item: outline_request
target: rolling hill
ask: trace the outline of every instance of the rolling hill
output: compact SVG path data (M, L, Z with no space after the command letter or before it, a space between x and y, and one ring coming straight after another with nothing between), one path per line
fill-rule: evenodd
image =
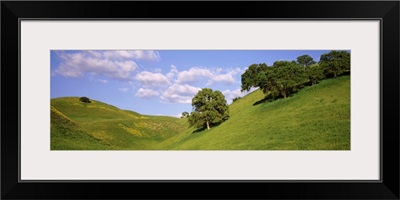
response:
M51 99L51 149L106 149L123 150L127 149L180 150L350 150L350 76L344 76L334 79L323 80L317 85L306 87L290 97L285 99L280 99L270 102L257 103L265 97L259 89L236 101L229 106L230 112L230 118L225 122L208 130L198 130L188 127L187 120L170 117L152 116L146 116L130 111L125 111L97 101L87 104L79 102L78 97L70 97Z
M122 110L115 107L92 99L92 103L84 103L80 102L78 97L64 97L60 98L51 99L51 150L74 149L113 149L117 150L134 149L151 149L161 141L187 129L185 121L177 118L161 116L151 116L141 115L135 112Z

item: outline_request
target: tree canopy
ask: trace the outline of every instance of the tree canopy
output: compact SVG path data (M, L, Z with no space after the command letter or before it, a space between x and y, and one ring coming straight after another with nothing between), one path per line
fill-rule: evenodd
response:
M268 81L264 82L266 83L263 87L264 94L268 91L276 95L278 92L285 98L293 92L299 89L302 84L307 81L307 79L304 68L300 66L295 62L287 62L289 61L284 62L280 61L281 62L275 62L269 73L267 75Z
M191 126L200 127L207 127L207 129L210 129L210 126L213 124L221 123L229 118L229 112L227 102L224 95L218 90L214 91L209 88L204 88L194 96L192 100L193 112L189 116L189 122Z
M320 58L319 65L324 71L324 74L329 77L333 77L335 78L340 75L347 71L350 71L350 53L346 51L336 51L334 50L330 52L325 54L322 54Z
M297 58L297 62L304 67L307 67L311 65L316 63L311 56L307 55L303 55L298 57Z
M325 78L323 70L318 64L314 64L306 68L306 73L308 77L309 81L310 84L312 85L316 84L321 80Z
M264 63L260 63L262 64L254 64L250 65L246 71L241 75L241 83L242 83L241 87L241 91L251 91L249 90L253 87L260 87L260 82L255 78L257 77L259 73L264 72L266 71L268 66Z
M277 61L270 67L266 67L258 71L257 74L250 76L243 83L243 74L242 77L242 89L248 90L249 83L252 83L252 87L260 87L264 93L272 96L276 97L280 95L286 98L292 92L297 90L303 83L307 81L307 77L304 68L294 61ZM254 71L254 65L251 65L245 73ZM250 69L251 66L253 69Z
M312 57L308 55L304 55L297 57L297 61L291 61L281 60L274 62L272 66L267 66L265 63L261 64L251 64L246 71L242 74L241 79L242 83L241 87L241 91L249 91L252 87L259 88L267 95L274 97L281 97L285 98L292 93L297 91L306 84L312 85L317 83L324 78L335 77L350 71L350 53L346 51L334 51L321 55L319 63L315 62Z

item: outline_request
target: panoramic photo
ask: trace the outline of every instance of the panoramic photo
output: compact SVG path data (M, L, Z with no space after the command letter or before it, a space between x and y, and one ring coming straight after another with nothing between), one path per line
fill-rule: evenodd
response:
M342 50L55 50L51 51L50 81L51 93L50 118L51 150L350 150L350 50Z

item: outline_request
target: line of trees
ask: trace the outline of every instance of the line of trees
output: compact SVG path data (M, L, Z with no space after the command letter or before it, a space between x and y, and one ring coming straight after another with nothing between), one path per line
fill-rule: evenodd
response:
M299 56L296 61L275 61L272 66L268 66L264 63L260 64L253 64L241 75L241 91L249 91L252 87L259 88L266 94L270 95L274 98L281 97L285 98L302 88L305 85L311 85L316 84L321 80L327 78L334 78L350 71L350 54L346 51L331 51L331 52L321 55L319 63L317 63L308 55Z
M310 55L305 55L299 56L296 61L275 61L271 67L264 63L250 65L246 71L241 76L241 91L249 91L252 87L259 88L266 94L274 98L282 97L286 98L294 92L298 91L305 85L311 85L316 84L321 80L327 78L334 78L350 71L350 54L346 51L332 51L328 53L321 55L320 60L317 64ZM204 88L192 98L193 113L183 112L181 118L188 118L189 125L198 128L205 128L209 129L213 125L221 123L225 121L229 118L229 108L224 95L218 90L214 91L209 88ZM232 100L235 101L241 98L239 97Z

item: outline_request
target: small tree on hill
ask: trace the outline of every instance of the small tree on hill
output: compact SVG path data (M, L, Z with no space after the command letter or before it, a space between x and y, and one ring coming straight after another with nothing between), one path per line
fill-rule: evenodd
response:
M232 102L234 102L242 98L240 97L236 97L234 98L233 98Z
M181 118L189 117L189 113L185 111L184 113L183 111Z
M82 102L87 103L91 103L90 99L86 97L81 97L79 100Z
M208 130L212 124L221 123L229 118L229 112L227 102L224 95L218 90L214 91L208 88L204 88L194 96L192 100L193 111L190 115L188 120L191 126L200 127L207 127Z

